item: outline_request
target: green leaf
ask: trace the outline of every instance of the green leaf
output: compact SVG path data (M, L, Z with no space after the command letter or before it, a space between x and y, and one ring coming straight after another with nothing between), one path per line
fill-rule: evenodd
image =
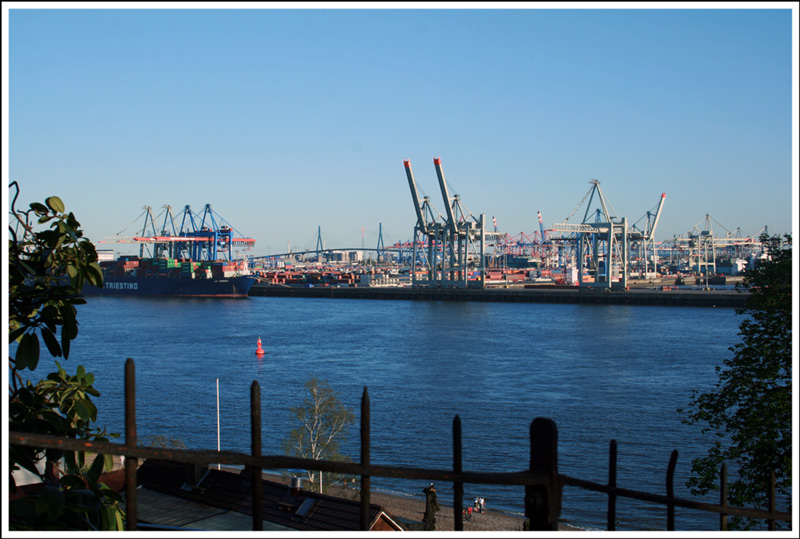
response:
M72 340L76 338L78 334L78 329L76 321L73 319L66 319L66 317L63 321L62 330L62 338L66 337L67 339Z
M76 401L74 404L74 408L75 412L79 418L86 420L92 419L92 410L84 403L80 401Z
M107 530L112 529L112 523L114 520L114 514L113 516L114 511L112 507L107 506L103 506L101 510L102 525L102 529Z
M42 417L46 423L47 423L51 426L53 431L57 432L61 432L65 431L69 429L69 424L60 414L54 413L48 413L46 414L42 414Z
M70 346L71 340L67 337L64 334L62 329L62 341L61 345L64 358L67 359L69 356Z
M115 525L116 523L115 531L122 531L124 528L123 519L126 515L126 513L121 510L117 510L116 512L115 510Z
M16 368L21 370L28 369L32 371L36 369L39 359L39 343L38 336L34 333L25 333L20 339L15 358Z
M15 342L21 335L25 333L26 329L25 327L19 327L9 333L9 342Z
M98 454L95 458L87 474L89 479L92 484L96 483L103 471L104 467L105 460L103 455Z
M86 486L83 479L75 475L65 475L60 478L60 484L67 488L71 489L82 488Z
M18 520L25 522L30 522L35 520L37 516L35 511L35 507L30 498L26 497L24 498L20 498L9 502L9 510L8 508L9 515L13 515ZM26 531L32 529L29 527L18 528L19 529L25 529Z
M20 259L15 260L15 262L22 268L27 275L37 275L38 272L30 265L24 261Z
M42 328L41 331L43 339L51 355L59 358L62 354L61 348L56 338L53 334L50 329L46 328Z
M62 339L65 337L71 340L77 336L78 332L76 317L76 309L71 303L63 303L59 308L62 319Z
M110 472L113 467L114 463L114 455L109 454L105 454L104 457L104 469Z
M92 262L87 268L87 279L89 283L101 289L103 285L103 277L102 270L97 262Z
M60 489L54 486L46 485L39 495L39 499L37 503L37 510L39 510L39 501L45 504L48 521L54 521L60 516L64 508L65 502L64 492Z
M47 213L48 211L47 207L40 203L36 202L30 204L30 208L36 212L39 213Z
M85 418L88 421L95 421L96 419L98 410L94 404L90 399L84 397L83 400L79 401L82 406L86 409L88 414ZM85 416L81 416L82 418Z
M45 202L50 209L56 212L61 213L65 212L65 207L62 201L59 197L55 196L51 196L46 199Z
M94 491L84 488L82 489L73 489L68 492L67 505L73 510L81 512L84 512L93 508L96 504Z

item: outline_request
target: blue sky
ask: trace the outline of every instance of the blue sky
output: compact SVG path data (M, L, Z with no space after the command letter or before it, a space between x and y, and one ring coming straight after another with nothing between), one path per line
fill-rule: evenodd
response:
M618 216L637 222L667 194L656 240L684 235L711 215L715 233L753 234L766 225L773 234L796 230L797 171L791 136L797 135L793 67L793 4L768 4L778 9L624 9L530 9L534 4L507 4L508 9L473 9L487 4L467 4L458 9L372 9L272 9L269 4L246 4L246 9L118 9L22 9L30 4L3 4L9 31L4 33L8 81L4 84L6 177L20 183L24 204L57 194L77 216L91 240L141 232L129 226L148 204L157 215L169 204L177 214L188 204L199 213L207 203L239 232L256 239L255 255L315 248L319 226L327 247L360 247L374 247L381 222L385 245L412 238L415 215L402 161L410 159L419 188L444 213L432 159L440 156L449 188L473 214L496 218L499 230L513 235L538 231L537 210L547 227L571 215L596 178Z

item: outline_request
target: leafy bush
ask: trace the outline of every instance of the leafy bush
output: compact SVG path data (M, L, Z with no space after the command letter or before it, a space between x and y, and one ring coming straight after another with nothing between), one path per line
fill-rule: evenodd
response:
M27 211L19 211L14 207L20 191L15 181L9 187L17 189L12 199L9 224L8 265L9 299L9 342L16 342L16 354L9 358L9 431L51 435L94 441L108 441L119 436L91 426L97 419L97 409L91 399L101 394L93 387L94 376L79 365L72 376L56 361L57 370L36 383L24 380L23 371L36 371L40 361L40 339L51 356L68 359L71 341L78 336L77 306L86 302L80 295L85 284L102 287L103 279L94 245L83 237L79 222L58 197L49 197L43 203L32 203ZM45 485L39 490L9 503L10 529L15 530L122 530L124 517L120 495L99 482L101 472L112 467L112 456L98 455L91 464L86 464L84 453L52 449L40 450L30 447L10 445L10 492L17 493L13 472L24 468L39 477ZM38 470L42 462L45 471Z

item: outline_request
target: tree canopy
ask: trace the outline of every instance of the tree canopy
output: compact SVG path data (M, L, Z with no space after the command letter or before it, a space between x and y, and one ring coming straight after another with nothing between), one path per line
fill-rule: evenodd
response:
M728 500L731 505L744 507L751 506L767 509L768 477L775 472L777 498L790 499L792 471L792 240L790 235L770 237L764 233L760 239L765 249L766 258L757 260L753 268L747 271L741 287L751 291L744 308L736 312L745 316L739 327L740 342L728 349L734 354L717 367L719 377L715 387L703 393L694 390L684 423L701 423L703 432L713 432L717 438L706 456L693 460L693 475L687 483L693 494L702 495L719 488L719 472L722 462L730 462L735 479L728 484ZM759 525L754 519L735 519L731 522L734 526L749 529Z

